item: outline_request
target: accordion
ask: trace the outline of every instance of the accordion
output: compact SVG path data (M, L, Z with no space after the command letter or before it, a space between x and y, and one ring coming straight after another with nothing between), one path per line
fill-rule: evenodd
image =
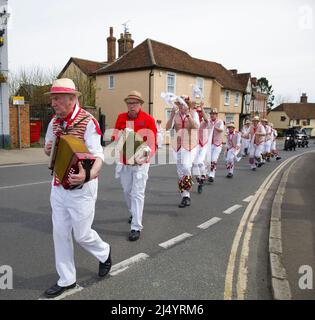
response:
M71 186L69 182L69 176L72 174L79 174L79 169L78 165L80 161L85 169L90 169L95 161L95 157L89 152L84 142L80 139L70 135L62 135L54 139L52 147L50 158L49 167L55 174L57 178L65 189L74 189L80 186Z
M119 150L124 162L129 165L133 165L145 163L151 151L150 147L144 143L143 138L132 129L127 128L123 131L122 131L116 147Z

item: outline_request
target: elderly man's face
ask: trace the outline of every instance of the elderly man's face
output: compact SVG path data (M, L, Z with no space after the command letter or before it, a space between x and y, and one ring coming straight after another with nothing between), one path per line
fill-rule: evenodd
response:
M128 114L130 118L136 118L141 108L141 102L135 99L130 99L126 101L127 106L128 110Z
M52 94L50 97L52 106L55 111L56 115L63 117L65 117L71 112L74 105L76 99L74 95L64 94Z

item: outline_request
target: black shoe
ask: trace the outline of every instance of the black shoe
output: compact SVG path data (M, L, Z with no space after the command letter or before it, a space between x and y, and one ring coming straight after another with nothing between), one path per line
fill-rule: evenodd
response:
M230 178L234 177L233 176L233 174L231 173L227 173L229 174L225 177Z
M70 286L62 287L57 284L56 284L50 288L45 291L44 295L48 298L54 298L60 295L67 290L72 289L76 287L76 282Z
M269 162L270 162L270 158L267 158L266 161Z
M214 182L214 178L213 177L209 177L208 180L209 183L213 183Z
M131 215L128 221L129 224L131 224L132 220L132 216Z
M185 208L187 205L187 201L188 197L183 197L180 204L177 206L180 208Z
M135 241L139 239L140 237L140 231L135 230L131 230L129 234L129 240L131 241Z
M256 171L256 168L252 168L252 171Z
M198 185L198 193L201 194L202 192L202 185L200 185L202 184Z
M263 165L262 161L261 163L258 163L257 166L259 168Z
M277 157L276 158L277 161L281 159L281 157L279 156Z
M104 263L100 262L99 263L99 274L98 272L99 277L104 277L108 274L110 270L112 265L111 256L111 249L110 247L109 255L107 259Z

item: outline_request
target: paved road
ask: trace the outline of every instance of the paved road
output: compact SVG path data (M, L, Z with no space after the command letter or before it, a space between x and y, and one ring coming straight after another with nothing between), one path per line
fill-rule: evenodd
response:
M86 288L70 298L131 299L223 299L226 270L233 239L241 218L248 203L242 200L254 194L269 173L280 164L274 161L255 172L249 170L247 159L238 163L234 179L230 180L225 178L226 172L221 158L216 183L206 187L202 195L193 194L191 208L178 209L179 196L176 190L177 179L175 165L154 166L150 170L150 177L147 185L146 200L144 212L144 230L141 235L141 240L134 243L127 241L129 226L127 222L128 218L119 181L114 180L114 166L104 166L100 180L94 228L104 240L111 244L114 265L140 253L146 254L149 258L130 267L123 272L97 283L96 274L99 262L79 247L75 245L75 256L77 268L78 284ZM0 299L38 299L44 290L56 282L57 278L54 266L51 215L49 201L49 183L50 177L45 165L0 168L0 265L11 265L14 272L14 290L0 291ZM253 239L255 254L251 263L254 269L250 273L250 282L249 298L270 299L266 245L264 238L268 217L263 217L261 227ZM159 244L184 233L192 235L184 241L168 249L162 248ZM205 231L196 227L201 224L216 217L221 219ZM230 214L222 213L235 205L243 206ZM283 153L284 158L292 156L293 152ZM259 258L266 263L262 267Z

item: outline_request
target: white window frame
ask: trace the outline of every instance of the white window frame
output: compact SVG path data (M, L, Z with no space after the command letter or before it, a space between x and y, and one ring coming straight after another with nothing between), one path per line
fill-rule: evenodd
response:
M115 89L115 79L114 75L109 75L108 78L108 89L111 90Z
M166 92L169 92L175 94L176 92L176 73L171 72L167 72L166 75ZM169 76L175 77L174 78L173 91L168 89L172 86L170 85L169 84Z
M234 105L235 107L239 107L240 101L240 94L241 93L237 92L235 94L235 101Z
M230 104L230 92L229 90L225 90L224 93L224 104L225 106L229 106ZM227 93L228 95L228 102L227 99Z
M235 122L235 114L233 113L226 113L225 115L225 119L226 123ZM228 117L229 115L229 119Z
M201 92L204 96L204 78L200 77L197 77L196 80L196 84L201 91Z

